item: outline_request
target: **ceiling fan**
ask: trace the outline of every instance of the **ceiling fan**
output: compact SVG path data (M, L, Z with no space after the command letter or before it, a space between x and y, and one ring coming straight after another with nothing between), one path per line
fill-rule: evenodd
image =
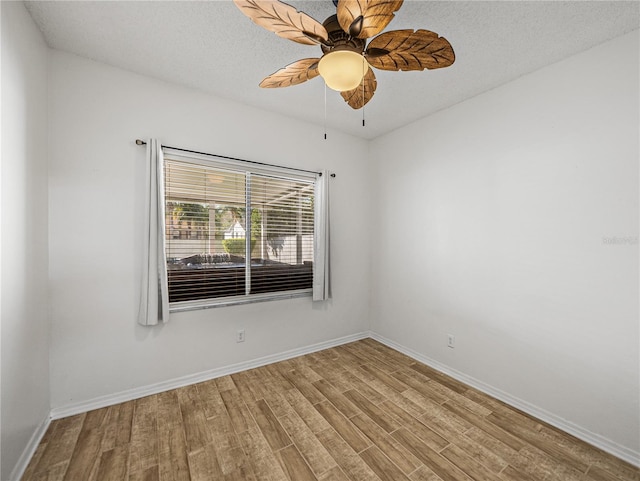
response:
M377 82L371 66L382 70L403 71L445 68L454 63L455 55L450 43L436 33L421 29L415 31L411 29L390 31L380 34L393 18L395 13L403 4L403 0L332 0L336 7L336 14L329 17L321 24L310 16L285 3L275 0L233 0L237 7L255 23L284 38L303 44L320 45L324 56L320 58L305 58L292 63L265 78L259 85L264 88L276 88L296 85L321 75L329 87L340 92L345 101L354 109L362 108L374 95ZM367 39L374 37L367 43Z

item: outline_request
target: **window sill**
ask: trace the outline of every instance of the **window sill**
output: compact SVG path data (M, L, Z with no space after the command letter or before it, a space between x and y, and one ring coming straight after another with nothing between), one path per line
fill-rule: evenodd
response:
M287 291L279 293L258 294L211 299L192 301L183 301L170 303L170 311L171 313L222 307L278 300L312 296L312 289L302 289L304 290Z

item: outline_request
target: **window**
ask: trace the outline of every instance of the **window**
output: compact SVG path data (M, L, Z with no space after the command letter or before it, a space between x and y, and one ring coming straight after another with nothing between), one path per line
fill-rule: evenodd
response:
M169 295L172 310L192 308L300 295L310 295L313 283L314 232L314 197L315 175L288 169L264 167L210 156L186 157L165 153L164 174L165 239Z

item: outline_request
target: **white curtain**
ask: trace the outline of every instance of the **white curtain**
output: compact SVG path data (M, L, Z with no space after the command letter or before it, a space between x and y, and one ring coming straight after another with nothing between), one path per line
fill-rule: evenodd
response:
M314 210L315 224L316 228L314 232L314 257L313 288L313 301L321 301L329 299L331 296L330 288L329 237L329 183L330 175L328 171L324 171L316 179L314 197Z
M160 321L167 323L169 319L168 284L167 278L165 244L164 176L163 169L163 154L161 144L155 139L149 139L147 143L147 150L145 180L146 187L145 194L145 218L143 229L142 281L138 319L139 324L147 326L156 325Z

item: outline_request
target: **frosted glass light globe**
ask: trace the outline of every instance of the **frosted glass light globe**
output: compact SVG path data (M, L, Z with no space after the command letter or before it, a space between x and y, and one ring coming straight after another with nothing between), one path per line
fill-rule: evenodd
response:
M328 87L334 90L342 92L355 89L361 82L365 72L368 67L363 56L355 52L348 50L340 50L327 53L320 60L318 66L318 70Z

